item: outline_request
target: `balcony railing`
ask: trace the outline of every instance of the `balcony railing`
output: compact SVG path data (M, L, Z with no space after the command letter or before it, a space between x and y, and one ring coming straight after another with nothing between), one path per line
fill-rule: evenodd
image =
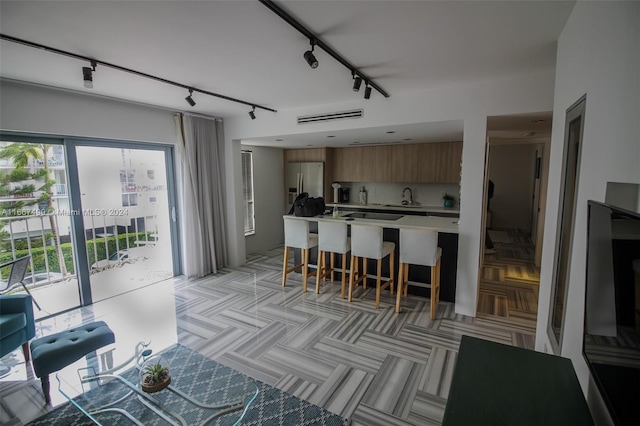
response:
M127 261L119 256L122 251L137 247L154 245L158 234L152 229L147 229L147 218L135 218L101 215L101 209L80 212L72 211L45 214L38 211L28 212L21 216L1 217L0 240L2 247L0 254L0 265L30 254L30 266L26 275L25 282L31 289L57 282L76 278L76 269L73 256L73 249L70 234L71 216L80 214L84 215L87 258L92 274ZM52 223L58 231L58 245L55 244L52 231ZM5 270L0 279L6 279L9 271ZM105 267L94 267L105 263ZM115 255L118 259L111 259Z

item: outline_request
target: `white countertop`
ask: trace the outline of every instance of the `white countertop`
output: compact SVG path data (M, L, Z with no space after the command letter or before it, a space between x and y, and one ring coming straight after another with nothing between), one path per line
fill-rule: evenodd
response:
M348 224L367 224L378 225L387 228L393 228L397 229L404 228L409 228L432 229L445 233L458 233L458 219L449 217L426 216L412 215L405 215L396 220L365 219L361 218L355 218L352 220L347 220L349 212L340 212L339 217L335 219L330 215L307 217L296 217L292 215L285 215L282 217L288 217L297 219L313 221L324 220L331 220L344 221Z
M377 210L404 211L411 211L433 213L447 213L460 214L459 207L447 208L443 206L429 205L415 205L409 206L398 204L394 204L372 203L368 204L348 203L329 203L325 205L332 208L336 204L339 210L341 207L348 208L356 208Z

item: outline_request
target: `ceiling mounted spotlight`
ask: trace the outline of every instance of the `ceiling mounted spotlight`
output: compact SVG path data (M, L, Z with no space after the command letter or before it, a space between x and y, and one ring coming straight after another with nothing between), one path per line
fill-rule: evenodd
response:
M185 99L189 104L192 108L193 107L197 104L196 103L192 97L193 91L192 89L189 89L189 94Z
M358 92L362 83L362 78L359 76L354 76L354 80L353 89L354 92Z
M91 61L91 67L82 67L84 86L85 88L92 89L93 87L93 81L92 74L96 67L96 63L95 61Z
M370 87L368 82L366 82L366 86L364 94L364 99L370 99L372 88Z
M254 120L256 118L255 113L255 105L252 110L248 113L251 119Z
M309 66L313 69L316 69L318 66L318 62L316 58L313 53L315 45L315 40L311 39L310 42L311 46L311 50L309 50L304 53L304 57Z

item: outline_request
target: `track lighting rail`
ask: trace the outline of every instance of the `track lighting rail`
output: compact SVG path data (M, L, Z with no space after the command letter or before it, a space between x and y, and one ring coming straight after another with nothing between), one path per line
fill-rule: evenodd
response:
M70 52L33 42L3 34L0 34L0 39L20 44L73 58L91 63L94 68L98 65L114 69L157 81L185 89L191 92L196 92L249 106L255 109L256 108L273 112L277 112L277 110L235 98L201 89L149 74L107 62Z
M373 88L377 90L379 93L388 98L390 95L369 77L357 68L351 64L345 59L294 18L276 4L271 0L258 0L264 5L310 40L314 41L315 45L322 49L345 67L348 68L352 75L359 76Z

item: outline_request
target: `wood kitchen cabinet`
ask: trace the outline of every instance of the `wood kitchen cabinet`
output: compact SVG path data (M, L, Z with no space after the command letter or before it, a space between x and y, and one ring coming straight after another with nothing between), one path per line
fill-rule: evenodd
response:
M319 162L317 161L326 162L326 152L327 148L312 148L310 149L287 149L283 151L285 163L294 162Z
M392 164L390 160L392 148L391 146L365 146L361 147L334 148L334 181L341 182L388 182L392 181L393 171Z
M334 173L334 181L343 182L387 182L410 183L459 183L461 168L462 142L447 142L443 143L410 144L335 148L333 153Z
M351 182L364 181L360 178L364 175L363 147L348 147L346 148L336 148L333 150L334 156L334 181L343 182Z
M422 155L419 144L405 144L393 146L390 158L391 168L392 166L391 179L392 182L405 182L409 183L416 182L420 182L419 177L419 172L421 165L421 161L420 156Z
M462 148L462 142L448 142L446 143L430 143L418 145L418 152L417 157L420 159L418 169L417 182L432 183L458 183L460 180Z

